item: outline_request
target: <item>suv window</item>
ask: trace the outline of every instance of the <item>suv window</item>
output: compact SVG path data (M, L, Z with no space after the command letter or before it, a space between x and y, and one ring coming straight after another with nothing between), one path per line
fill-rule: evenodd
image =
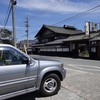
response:
M11 48L7 48L3 47L4 48L0 48L0 65L12 65L21 64L25 64L28 59L28 58L24 56L24 55L17 51Z

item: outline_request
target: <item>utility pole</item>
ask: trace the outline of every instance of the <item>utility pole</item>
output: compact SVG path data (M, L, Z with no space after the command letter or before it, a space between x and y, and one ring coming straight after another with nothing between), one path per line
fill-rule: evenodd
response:
M29 46L29 42L28 37L29 33L28 35L29 29L28 31L29 26L28 22L29 23L28 17L26 17L26 22L25 20L26 26L25 24L26 30L25 31L27 34L27 49Z
M18 4L17 3L16 1L12 0L11 1L12 13L12 20L13 32L13 44L16 48L16 36L15 25L14 12L14 5Z

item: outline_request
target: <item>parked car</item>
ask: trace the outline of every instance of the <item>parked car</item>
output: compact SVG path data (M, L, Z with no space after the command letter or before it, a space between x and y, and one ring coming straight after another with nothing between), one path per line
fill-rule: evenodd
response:
M0 100L1 100L9 98L23 94L35 91L37 90L40 91L41 94L45 96L48 96L56 94L59 90L61 85L61 80L62 82L66 75L66 71L63 67L63 63L58 61L43 59L37 58L33 58L16 48L10 45L4 44L0 44Z

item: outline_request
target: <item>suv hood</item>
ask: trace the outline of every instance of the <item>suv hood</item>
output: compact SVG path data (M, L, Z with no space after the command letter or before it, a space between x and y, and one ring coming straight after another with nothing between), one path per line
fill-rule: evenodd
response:
M32 59L38 60L38 61L40 65L45 67L48 66L48 67L50 66L57 65L55 66L59 65L62 65L63 63L57 60L47 59L49 58L44 58L40 57L42 58L38 57L40 58L34 58Z

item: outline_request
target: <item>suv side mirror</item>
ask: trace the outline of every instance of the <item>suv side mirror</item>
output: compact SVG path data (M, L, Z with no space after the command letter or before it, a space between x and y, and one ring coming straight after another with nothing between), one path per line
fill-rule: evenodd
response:
M29 57L26 64L28 65L31 64L31 59Z
M27 59L22 61L23 64L27 64L27 65L31 64L31 60L32 59L28 58Z

